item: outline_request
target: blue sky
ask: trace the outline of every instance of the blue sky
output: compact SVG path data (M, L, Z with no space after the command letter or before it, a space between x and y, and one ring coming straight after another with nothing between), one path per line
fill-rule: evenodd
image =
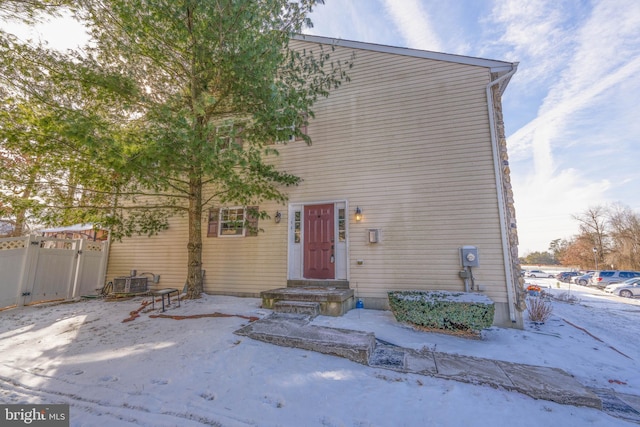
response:
M309 32L317 35L516 62L521 63L503 98L504 112L518 224L520 256L532 251L545 251L553 239L570 237L578 233L578 224L572 217L592 206L620 202L640 213L640 56L640 0L581 1L577 0L327 0L311 15L315 27Z
M640 54L640 1L635 0L355 0L327 0L311 16L315 26L307 33L322 36L516 62L521 63L503 98L504 112L518 224L520 255L547 250L551 241L557 238L569 238L577 233L579 224L571 217L593 206L619 202L640 213ZM68 22L59 27L52 25L46 33L52 44L74 45L79 39Z

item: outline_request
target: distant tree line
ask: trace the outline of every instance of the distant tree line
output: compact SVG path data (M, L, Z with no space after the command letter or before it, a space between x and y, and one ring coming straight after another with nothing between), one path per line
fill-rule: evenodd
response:
M520 263L526 265L556 265L561 264L554 256L551 252L545 251L537 251L530 253L524 257L520 257Z
M568 266L577 266L582 269L621 269L640 270L640 213L634 211L629 207L619 204L593 206L573 217L579 224L579 234L567 239L556 239L551 242L548 252L533 252L519 259L522 264L556 264Z

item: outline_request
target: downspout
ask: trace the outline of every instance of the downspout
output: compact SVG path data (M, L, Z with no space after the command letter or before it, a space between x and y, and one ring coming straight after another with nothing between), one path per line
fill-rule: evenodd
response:
M515 288L515 284L513 274L513 268L510 257L508 239L508 228L506 210L506 206L504 198L504 189L500 166L501 168L500 155L498 145L498 139L496 134L494 105L492 93L492 87L502 82L511 78L517 70L518 62L512 64L512 69L505 74L487 84L486 88L492 149L494 164L494 170L497 187L498 206L501 225L501 234L505 272L507 283L507 293L509 301L508 305L510 318L513 324L517 322L515 314L515 306L516 302L514 298Z

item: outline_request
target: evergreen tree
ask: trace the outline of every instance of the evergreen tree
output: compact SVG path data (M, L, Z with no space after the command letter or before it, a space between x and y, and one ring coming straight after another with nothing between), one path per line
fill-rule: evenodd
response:
M307 16L318 1L258 0L86 0L74 4L73 12L90 28L91 45L81 52L58 55L41 48L20 47L34 60L24 62L25 55L12 54L13 61L22 68L35 88L17 87L11 89L29 109L42 108L53 124L42 139L22 139L22 143L33 145L47 158L55 154L61 168L59 192L41 207L42 217L50 221L84 218L110 227L116 237L138 232L152 234L166 227L167 216L182 211L188 218L188 297L197 299L202 291L202 212L213 203L255 205L264 200L285 201L287 186L298 184L300 178L274 168L264 157L276 154L273 141L286 141L292 134L311 142L301 130L313 116L313 104L347 79L346 70L350 64L331 62L330 53L321 48L297 52L289 46L292 36L311 24ZM265 211L252 213L265 218ZM34 122L29 129L41 129Z

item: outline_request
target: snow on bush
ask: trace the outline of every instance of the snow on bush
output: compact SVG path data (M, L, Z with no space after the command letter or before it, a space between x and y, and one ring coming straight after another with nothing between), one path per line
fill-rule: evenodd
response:
M424 327L453 331L479 331L492 325L494 317L495 309L493 301L485 295L462 292L434 291L393 291L388 293L389 301L392 312L399 322L405 322Z

